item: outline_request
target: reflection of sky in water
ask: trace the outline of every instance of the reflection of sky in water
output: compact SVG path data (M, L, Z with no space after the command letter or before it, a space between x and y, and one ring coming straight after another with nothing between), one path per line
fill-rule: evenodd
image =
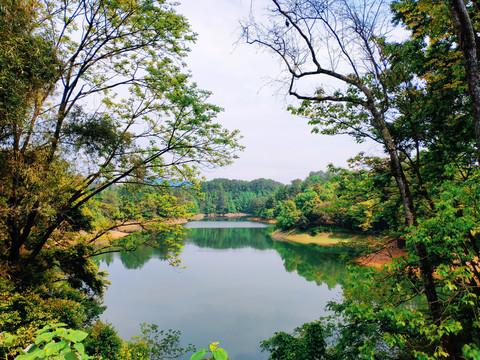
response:
M273 226L257 222L249 221L222 220L213 220L209 221L192 221L185 224L185 227L190 228L263 228L269 227Z
M101 268L108 271L112 283L105 297L106 310L101 319L112 323L125 340L139 333L139 322L157 323L161 329L173 328L182 331L182 342L202 347L213 341L218 341L233 360L267 359L267 354L260 353L259 342L272 336L275 331L290 331L305 322L313 321L325 313L323 309L328 301L341 298L341 287L337 286L330 290L326 285L317 286L314 282L308 282L294 272L286 273L280 254L274 250L256 250L252 248L222 249L200 248L192 243L187 243L181 256L187 269L176 269L157 259L152 259L140 269L127 271L117 257L109 266L102 262Z

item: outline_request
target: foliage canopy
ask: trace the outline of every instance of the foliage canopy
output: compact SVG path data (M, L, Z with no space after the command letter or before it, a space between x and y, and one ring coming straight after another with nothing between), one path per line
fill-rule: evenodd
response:
M176 12L174 6L164 0L45 0L5 0L0 7L0 287L10 300L4 304L21 312L44 303L46 294L51 298L73 303L95 304L96 311L78 312L79 319L65 320L67 308L41 316L37 327L48 321L61 320L74 327L86 323L100 312L99 299L106 285L105 274L99 273L91 258L95 253L133 248L146 239L141 236L93 247L100 236L125 221L145 222L145 208L164 209L148 227L155 237L154 244L178 256L180 227L164 222L174 217L188 217L188 205L179 203L169 189L177 186L195 190L200 167L213 167L228 164L235 156L233 151L240 149L238 132L225 130L214 120L221 108L208 102L209 92L199 89L184 71L183 60L196 37L184 17ZM123 218L104 223L94 222L95 208L87 206L97 201L99 194L113 186L141 185L156 188L157 192L130 204ZM5 324L19 332L35 322L13 312Z
M356 276L346 288L347 297L343 305L336 308L346 322L341 328L336 348L345 358L447 358L474 357L478 348L479 315L477 301L479 294L478 250L479 246L476 191L480 145L478 141L478 75L478 3L462 1L394 1L390 9L387 2L271 0L268 21L246 20L243 25L245 41L272 52L283 62L288 93L298 100L290 109L292 113L306 118L316 132L327 134L349 134L360 142L367 138L382 144L387 159L356 157L357 167L353 172L343 172L343 180L338 181L333 203L346 201L347 209L360 209L356 219L373 220L401 217L403 223L393 222L397 238L406 239L409 256L382 275ZM321 210L310 202L320 196L314 188L282 203L277 214L285 227L313 224L306 219L311 207L317 217ZM410 37L393 41L389 30L401 24L410 31ZM413 298L423 306L401 307ZM367 229L374 222L363 221Z

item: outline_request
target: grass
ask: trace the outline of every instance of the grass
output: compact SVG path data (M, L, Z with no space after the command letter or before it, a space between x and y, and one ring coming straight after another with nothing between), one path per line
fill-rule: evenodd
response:
M325 232L320 232L314 235L309 234L305 233L286 233L276 232L271 236L277 240L283 240L290 241L298 243L307 244L315 244L319 245L324 246L336 245L340 243L346 243L350 242L354 240L359 240L367 237L368 236L357 235L345 233Z
M302 244L315 244L319 246L323 246L328 247L346 243L365 242L365 244L372 243L378 244L379 239L372 236L366 235L337 232L319 232L314 235L306 233L296 233L292 231L289 233L282 232L277 230L271 234L272 238L279 241L289 241ZM398 257L407 255L405 249L392 248L387 246L379 251L375 251L367 255L361 257L356 260L356 263L364 266L375 267L379 268L392 261L392 259ZM355 247L348 247L346 248L355 249Z

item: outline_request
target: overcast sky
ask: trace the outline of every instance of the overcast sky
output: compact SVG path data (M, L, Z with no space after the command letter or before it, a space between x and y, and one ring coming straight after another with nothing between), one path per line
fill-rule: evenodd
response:
M232 165L222 168L214 169L204 173L207 179L222 177L232 179L252 180L258 178L269 178L285 183L297 178L304 179L311 171L326 170L327 164L332 163L336 166L346 166L346 160L361 151L371 154L378 153L379 149L371 144L356 144L354 140L346 136L325 136L311 133L311 128L305 119L288 114L286 107L295 100L279 92L279 86L272 84L271 78L277 78L281 70L280 64L276 58L249 45L238 42L238 34L239 20L249 15L251 1L258 7L264 0L180 0L179 12L187 17L193 30L198 34L197 43L191 46L192 50L187 60L187 64L200 88L214 92L209 101L225 109L217 119L223 126L231 130L239 129L244 138L240 141L246 148Z

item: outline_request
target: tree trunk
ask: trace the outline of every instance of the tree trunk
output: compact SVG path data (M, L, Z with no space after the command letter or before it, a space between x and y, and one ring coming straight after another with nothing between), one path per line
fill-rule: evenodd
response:
M389 154L392 172L401 196L403 206L406 219L406 226L412 226L416 225L416 218L413 199L411 194L409 188L397 149L390 132L384 120L374 108L370 109L375 121L374 125L381 134L386 148ZM414 245L415 253L419 260L419 267L423 285L429 308L432 319L435 325L439 326L442 321L441 308L436 289L435 281L433 275L433 269L430 263L427 250L425 246L422 242L415 241ZM441 340L443 348L448 352L450 348L449 343L449 337L445 334Z
M471 113L473 118L475 130L477 153L477 161L480 166L480 52L480 44L467 9L464 0L448 0L449 7L452 17L455 32L459 42L463 56L467 80L471 103Z

